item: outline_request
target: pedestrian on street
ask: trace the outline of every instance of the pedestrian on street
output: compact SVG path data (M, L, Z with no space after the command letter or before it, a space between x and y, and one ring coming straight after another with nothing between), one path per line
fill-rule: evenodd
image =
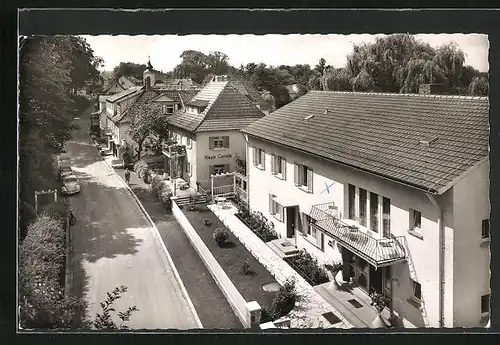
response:
M130 172L129 168L126 168L125 173L125 179L127 184L130 184Z

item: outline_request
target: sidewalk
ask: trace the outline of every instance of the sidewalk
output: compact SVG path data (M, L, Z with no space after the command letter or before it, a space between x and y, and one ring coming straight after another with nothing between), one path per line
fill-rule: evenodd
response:
M158 229L168 251L182 280L201 321L204 329L218 329L243 328L221 291L184 233L170 211L166 211L164 207L150 191L150 187L137 177L137 173L131 172L130 187L141 202ZM124 179L124 169L115 169L116 173ZM110 163L111 157L106 157L106 163Z

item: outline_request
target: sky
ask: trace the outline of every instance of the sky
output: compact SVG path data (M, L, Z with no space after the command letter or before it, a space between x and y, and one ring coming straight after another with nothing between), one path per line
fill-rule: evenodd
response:
M110 71L121 62L147 63L149 54L153 68L165 72L170 71L181 62L180 55L184 50L196 50L207 54L212 51L219 51L228 55L230 64L235 67L252 62L257 63L263 62L269 65L282 65L309 64L312 68L321 57L325 58L327 64L336 67L344 67L354 44L374 42L376 37L381 35L362 34L342 35L331 34L327 35L302 35L298 34L286 35L188 35L184 36L168 35L139 35L135 36L115 35L84 36L96 55L102 57L106 63L102 69ZM482 72L487 72L489 68L488 59L489 44L487 35L479 34L416 34L417 39L428 43L434 47L454 41L465 53L465 63L472 66Z

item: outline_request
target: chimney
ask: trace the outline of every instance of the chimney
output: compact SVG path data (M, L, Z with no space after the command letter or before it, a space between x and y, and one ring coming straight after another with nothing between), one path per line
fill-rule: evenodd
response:
M441 94L445 94L447 93L447 89L446 84L440 83L434 83L430 84L420 84L419 89L419 94L434 94L438 95Z

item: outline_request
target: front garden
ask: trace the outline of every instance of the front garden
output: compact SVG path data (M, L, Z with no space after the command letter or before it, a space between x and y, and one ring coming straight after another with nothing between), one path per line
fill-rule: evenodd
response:
M274 224L266 219L262 213L250 210L245 203L241 201L237 201L237 207L239 211L234 215L244 224L262 240L265 242L268 242L279 238L274 228Z
M262 309L262 315L261 322L266 322L280 318L292 310L298 297L295 290L295 282L291 280L280 286L272 275L245 247L205 205L197 205L194 209L184 209L183 212L195 230L229 278L246 301L257 301Z

